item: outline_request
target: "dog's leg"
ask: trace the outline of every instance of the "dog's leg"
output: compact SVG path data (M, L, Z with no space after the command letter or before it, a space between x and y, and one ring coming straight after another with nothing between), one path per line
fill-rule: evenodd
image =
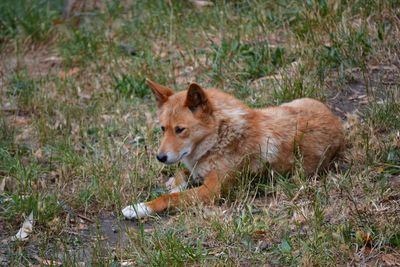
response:
M149 202L139 203L132 206L128 206L122 210L123 215L128 219L145 217L146 216L163 211L169 208L176 207L181 207L186 205L190 205L195 202L201 201L205 203L210 203L214 201L214 199L219 197L221 189L221 182L216 172L213 171L206 176L204 180L204 184L196 188L191 189L186 191L163 195Z
M174 176L176 177L171 177L165 184L165 185L169 191L169 193L175 193L184 191L187 187L188 184L187 179L190 174L191 173L187 170L181 170Z

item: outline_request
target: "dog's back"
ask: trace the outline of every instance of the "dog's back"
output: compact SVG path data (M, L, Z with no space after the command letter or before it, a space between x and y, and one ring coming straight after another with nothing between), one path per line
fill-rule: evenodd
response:
M279 171L284 172L290 171L293 167L297 156L301 161L302 159L305 173L310 174L318 169L325 168L341 148L344 139L342 126L340 120L322 103L316 100L308 98L304 98L295 100L277 107L272 107L260 110L265 119L261 124L265 131L273 133L280 145L280 149L278 154L275 159L270 163L273 168Z

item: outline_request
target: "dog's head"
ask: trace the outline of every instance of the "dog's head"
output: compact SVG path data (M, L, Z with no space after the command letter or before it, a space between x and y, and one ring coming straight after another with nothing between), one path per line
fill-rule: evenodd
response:
M151 89L156 99L159 110L158 111L159 120L163 136L157 155L158 160L166 164L173 164L190 155L195 151L197 147L204 139L215 131L214 120L212 114L212 106L204 89L195 83L190 84L187 90L176 93L171 89L147 79L147 84Z

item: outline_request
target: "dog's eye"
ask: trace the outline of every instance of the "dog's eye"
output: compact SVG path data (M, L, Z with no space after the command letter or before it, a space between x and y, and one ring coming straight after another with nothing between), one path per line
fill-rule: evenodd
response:
M165 132L165 128L166 127L162 126L161 127L162 132Z
M176 134L179 134L183 132L186 128L183 128L178 126L174 128L176 129L175 130Z

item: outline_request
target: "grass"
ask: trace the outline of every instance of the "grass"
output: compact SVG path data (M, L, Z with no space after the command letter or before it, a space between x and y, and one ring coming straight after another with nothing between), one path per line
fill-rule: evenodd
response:
M400 162L400 73L397 60L400 54L398 12L400 5L395 1L215 1L212 7L197 7L190 1L86 1L85 5L72 10L71 19L62 19L63 1L5 0L0 2L0 239L0 262L5 265L47 264L46 260L73 266L85 263L96 265L180 266L185 265L229 266L236 265L322 266L345 265L386 265L388 257L400 258L400 217L398 213ZM138 222L122 221L121 208L127 204L151 199L167 191L162 183L183 166L163 166L154 159L160 136L157 125L154 100L144 82L147 77L182 91L191 80L208 87L217 87L233 94L252 107L279 104L300 97L312 97L324 101L342 118L346 128L347 148L329 172L310 177L304 177L300 160L295 173L285 178L273 173L257 178L241 173L242 182L215 206L197 206L177 212L172 211ZM32 210L34 214L34 230L27 242L12 242L8 238L15 234ZM126 46L134 48L135 53L127 52Z

